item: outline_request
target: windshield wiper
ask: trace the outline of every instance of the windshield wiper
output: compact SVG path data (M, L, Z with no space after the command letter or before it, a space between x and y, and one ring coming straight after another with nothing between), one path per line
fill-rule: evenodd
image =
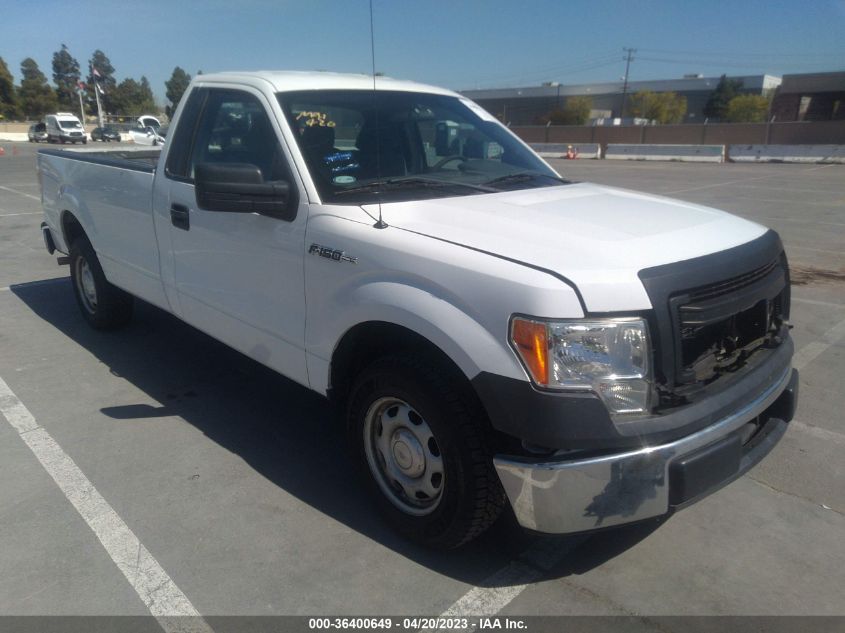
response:
M512 182L520 182L537 179L538 178L544 178L557 181L564 184L571 184L571 181L559 177L541 173L539 172L517 172L510 174L504 175L485 182L484 185L491 185Z
M473 184L462 182L454 182L443 180L415 176L410 177L396 178L391 178L386 180L364 184L352 187L335 192L335 195L343 195L349 193L378 190L379 188L398 189L407 187L412 188L441 188L460 187L467 188L487 193L498 191L496 189L482 185Z

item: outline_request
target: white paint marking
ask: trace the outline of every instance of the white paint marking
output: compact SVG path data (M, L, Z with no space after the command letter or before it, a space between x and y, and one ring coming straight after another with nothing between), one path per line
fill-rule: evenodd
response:
M760 177L721 182L676 190L662 192L661 195L675 194L712 188L727 186L735 184L739 184L747 182L756 181L774 178L775 176L770 175Z
M842 251L837 250L821 249L814 248L810 247L800 246L794 244L790 244L788 248L791 250L795 249L808 251L832 254L840 256L842 255Z
M62 277L51 279L34 281L30 282L25 282L18 284L13 284L10 286L0 287L0 292L5 291L9 291L13 288L24 288L61 283L66 283L69 279L69 277Z
M564 559L575 547L583 542L588 537L577 537L564 541L557 539L542 539L522 553L519 560L513 561L487 578L478 586L472 588L442 613L439 618L479 616L495 616L526 589L532 583L540 580L544 572L552 569ZM471 626L465 629L455 629L455 633L472 633L476 628ZM421 629L425 633L438 629Z
M0 190L2 190L17 194L37 201L40 203L41 202L41 198L12 188L4 186L0 186Z
M34 417L12 391L4 380L0 377L0 412L19 435L98 538L108 554L149 610L166 632L214 633L188 599L132 531L95 488L80 469L43 427L39 426Z
M801 370L845 336L845 319L844 319L821 335L821 341L814 341L806 345L795 353L792 364L794 368Z
M809 299L797 297L793 295L791 299L794 302L804 303L812 305L816 305L828 307L839 308L845 308L845 304L841 304L837 303L818 300Z
M802 422L793 420L790 425L807 434L823 441L841 445L845 444L845 434Z
M37 212L15 213L0 213L0 218L5 217L10 217L30 215L40 215L44 212L39 211Z

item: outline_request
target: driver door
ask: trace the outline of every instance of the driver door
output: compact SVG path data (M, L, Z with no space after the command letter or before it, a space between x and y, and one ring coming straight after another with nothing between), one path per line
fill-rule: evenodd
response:
M190 130L176 130L180 137L172 139L173 148L191 146L190 152L176 158L172 166L169 158L165 174L168 180L167 204L170 214L169 232L172 256L172 281L180 314L184 320L254 359L303 384L308 385L304 351L305 305L303 268L304 234L307 207L298 191L299 186L282 148L280 130L262 93L247 89L203 88L196 125ZM195 166L202 163L258 165L265 180L287 180L293 193L290 204L296 205L296 214L291 221L257 213L210 211L199 208L195 193L194 178Z

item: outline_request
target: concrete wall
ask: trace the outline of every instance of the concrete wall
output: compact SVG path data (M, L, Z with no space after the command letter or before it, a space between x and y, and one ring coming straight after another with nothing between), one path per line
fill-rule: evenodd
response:
M566 143L579 142L600 143L604 148L608 144L630 144L635 143L658 144L705 144L709 145L793 144L797 145L818 144L845 144L845 121L808 121L798 122L729 124L641 126L511 126L512 131L528 142L539 143Z

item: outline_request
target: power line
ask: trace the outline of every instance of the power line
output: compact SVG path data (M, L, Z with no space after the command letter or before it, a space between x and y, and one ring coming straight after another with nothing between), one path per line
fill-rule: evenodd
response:
M689 55L733 59L739 57L761 57L768 59L776 57L785 58L819 58L830 59L831 55L823 53L786 53L764 52L749 52L745 51L741 52L713 51L696 51L643 48L642 48L641 47L640 52L653 53Z

